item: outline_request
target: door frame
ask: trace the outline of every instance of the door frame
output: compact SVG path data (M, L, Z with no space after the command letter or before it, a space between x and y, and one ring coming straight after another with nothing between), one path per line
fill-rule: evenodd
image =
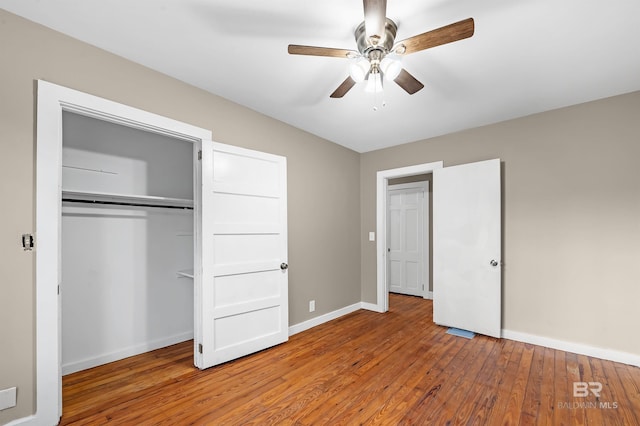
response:
M377 299L375 307L377 312L387 312L389 304L388 287L387 258L386 252L387 242L387 193L389 180L392 179L423 174L430 173L443 167L443 161L433 162L380 171L376 173L376 232L378 236L376 249L377 271L376 275L377 291L376 290Z
M61 316L59 290L61 275L61 199L62 141L62 112L67 111L113 123L196 143L202 140L210 140L213 136L211 131L102 98L44 81L38 79L37 86L36 173L36 267L35 272L36 326L36 412L28 420L38 424L57 424L62 414L60 320Z

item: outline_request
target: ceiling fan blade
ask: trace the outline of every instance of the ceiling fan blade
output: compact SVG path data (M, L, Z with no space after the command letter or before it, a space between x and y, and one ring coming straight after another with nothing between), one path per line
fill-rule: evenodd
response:
M403 54L408 54L467 38L471 37L474 33L474 22L473 18L469 18L434 30L433 30L411 37L398 43L405 46L405 50Z
M320 56L335 57L346 58L353 54L360 55L356 51L345 49L331 48L310 46L296 45L290 44L288 47L288 54L303 55Z
M399 75L394 80L398 85L411 95L422 89L424 85L403 68Z
M330 98L342 98L356 83L350 76L345 79L345 80L330 96Z
M386 0L363 0L364 10L365 31L367 39L373 38L381 41L385 35L386 13Z

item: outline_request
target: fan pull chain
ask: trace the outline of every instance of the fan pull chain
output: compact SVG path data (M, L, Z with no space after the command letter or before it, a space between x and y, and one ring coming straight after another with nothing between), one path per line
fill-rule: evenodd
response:
M386 102L384 99L384 84L382 83L382 79L380 79L380 88L378 91L377 82L373 94L373 111L376 112L378 111L378 93L382 93L382 100L380 104L382 108L386 107Z

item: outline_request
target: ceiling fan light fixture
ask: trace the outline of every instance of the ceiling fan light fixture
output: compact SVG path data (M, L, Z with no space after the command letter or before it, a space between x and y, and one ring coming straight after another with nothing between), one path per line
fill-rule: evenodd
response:
M370 93L377 93L383 91L383 84L380 71L368 73L369 74L365 88L365 92Z
M349 73L351 78L357 83L363 82L366 78L367 74L370 69L370 64L368 60L364 57L360 57L352 61L349 66Z
M385 80L389 81L393 81L400 73L402 69L402 65L399 56L392 53L385 56L380 63L380 69L384 76Z

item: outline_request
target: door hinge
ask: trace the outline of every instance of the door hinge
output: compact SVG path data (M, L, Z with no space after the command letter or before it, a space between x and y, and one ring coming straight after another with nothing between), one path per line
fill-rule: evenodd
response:
M198 350L201 355L203 352L203 346L200 342L198 345Z
M58 285L57 288L57 294L60 295L60 285Z
M32 234L23 234L22 237L22 244L24 251L30 251L33 249L34 245L34 238Z
M202 160L202 150L199 150L198 153L198 160Z

